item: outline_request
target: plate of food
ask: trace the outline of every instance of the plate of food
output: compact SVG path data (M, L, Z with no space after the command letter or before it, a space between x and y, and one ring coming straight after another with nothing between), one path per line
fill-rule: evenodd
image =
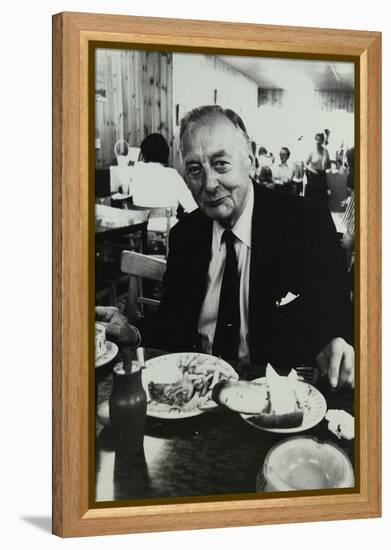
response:
M212 400L212 391L215 385L223 380L238 380L238 375L230 365L223 360L207 354L188 352L190 353L176 353L160 356L146 361L142 374L142 382L147 395L147 415L152 417L166 419L182 419L197 416L217 407L216 402Z
M300 380L293 368L288 376L280 376L269 364L266 369L266 376L249 382L243 381L221 380L213 389L213 397L215 401L239 413L246 422L258 429L271 432L285 434L298 433L310 429L319 423L325 416L327 409L326 401L323 395L313 386Z

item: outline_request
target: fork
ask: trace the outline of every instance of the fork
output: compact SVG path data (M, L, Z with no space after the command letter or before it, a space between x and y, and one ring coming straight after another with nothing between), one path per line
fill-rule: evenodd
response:
M320 375L319 370L317 367L305 366L297 366L299 367L295 367L295 369L298 375L299 380L303 381L310 384L316 384L318 380Z

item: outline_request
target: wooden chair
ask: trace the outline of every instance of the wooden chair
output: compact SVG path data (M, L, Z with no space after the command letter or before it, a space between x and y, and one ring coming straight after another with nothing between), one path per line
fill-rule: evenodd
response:
M143 279L161 282L163 278L166 268L166 260L146 255L131 251L123 251L121 255L121 271L129 275L128 310L128 321L133 324L144 313L144 305L156 307L160 302L155 299L144 297L143 292Z
M141 210L149 212L148 225L148 231L153 232L161 233L165 236L163 238L164 240L165 256L167 257L169 249L169 234L172 227L172 219L176 214L177 206L167 207L148 207L133 205L129 210ZM157 220L164 220L165 218L165 223L161 224ZM157 221L159 227L155 227Z

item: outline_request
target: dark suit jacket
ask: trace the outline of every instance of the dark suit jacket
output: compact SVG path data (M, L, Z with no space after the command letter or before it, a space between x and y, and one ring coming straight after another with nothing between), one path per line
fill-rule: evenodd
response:
M249 301L249 342L251 362L257 364L269 362L278 367L292 367L293 363L312 361L325 344L338 335L350 340L349 303L347 277L343 256L334 225L327 209L305 199L255 186L252 228ZM200 339L197 330L198 318L206 290L208 268L211 255L212 221L198 210L183 218L170 232L170 247L164 284L164 294L158 313L146 321L142 331L145 345L173 351L199 350ZM289 292L300 296L288 304L280 307L279 302Z

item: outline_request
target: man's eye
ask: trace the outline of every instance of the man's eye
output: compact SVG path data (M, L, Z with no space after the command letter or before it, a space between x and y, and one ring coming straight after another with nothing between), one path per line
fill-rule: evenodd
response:
M200 166L194 165L187 167L187 174L191 177L195 177L199 175L201 171L201 170Z
M222 172L228 170L230 165L229 162L222 160L217 160L216 162L215 160L214 166L217 171Z

